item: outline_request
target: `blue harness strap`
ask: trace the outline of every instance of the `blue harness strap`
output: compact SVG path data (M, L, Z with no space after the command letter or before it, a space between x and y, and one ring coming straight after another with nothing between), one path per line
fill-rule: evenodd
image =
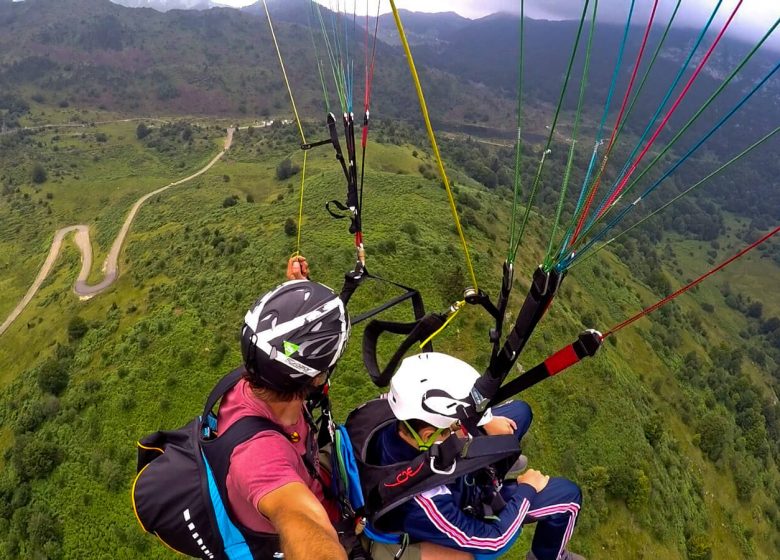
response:
M365 501L360 481L357 463L351 441L345 427L341 425L337 425L335 435L335 443L337 458L339 466L339 471L338 475L345 477L344 486L349 501L354 511L360 511L365 505Z

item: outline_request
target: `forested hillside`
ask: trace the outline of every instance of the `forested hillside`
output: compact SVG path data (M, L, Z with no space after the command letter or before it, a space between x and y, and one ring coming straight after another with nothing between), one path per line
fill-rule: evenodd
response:
M296 126L280 122L291 115L266 26L261 18L231 10L159 13L90 0L31 0L0 4L0 81L5 87L0 103L0 321L18 303L35 277L57 228L88 223L96 263L102 263L130 208L140 197L199 170L223 148L227 126L239 125L232 147L209 172L155 196L141 207L122 251L118 282L105 293L81 301L71 291L81 263L71 237L31 304L0 338L0 558L171 558L175 555L139 529L128 497L135 470L134 442L148 432L182 425L194 416L215 379L239 363L238 332L243 314L259 293L283 279L285 261L296 248L302 158ZM525 393L536 416L523 450L534 468L572 478L584 488L585 503L571 548L593 559L775 559L780 549L780 297L780 242L772 240L674 302L608 339L598 355ZM570 270L557 299L519 360L526 370L574 340L586 327L605 331L726 259L778 224L777 139L773 138L684 198ZM477 64L479 52L462 52L462 41L483 41L517 21L501 17L469 23L448 15L430 34L408 14L427 68L423 77L444 155L480 284L489 294L497 293L508 246L515 164L513 78ZM450 211L424 132L403 59L393 45L379 48L376 107L366 162L364 229L370 271L421 290L429 310L445 310L469 281ZM345 221L330 218L323 203L344 197L344 177L328 145L308 152L300 248L312 264L314 278L337 288L354 262L354 246ZM777 79L690 159L623 226L629 228L777 126ZM565 106L518 257L509 321L516 317L533 271L544 258L566 166L574 103ZM277 27L309 139L326 136L308 29L272 2L282 18ZM533 183L559 83L562 60L550 61L549 80L538 66L529 91L520 172L523 201ZM490 356L488 315L469 306L434 343L482 368ZM334 377L332 394L338 418L377 393L361 365L359 326ZM674 147L639 185L651 184L688 149L766 67L761 57L755 68ZM617 163L627 159L660 92L652 91L612 157ZM370 282L350 303L354 315L397 294L392 286ZM583 181L592 148L585 141L572 160L571 183ZM582 126L595 129L601 102L597 83ZM547 23L530 29L571 39L568 23ZM529 546L531 527L516 546L517 557ZM560 207L567 219L574 210L574 193ZM409 319L411 310L399 308L387 316ZM716 86L705 80L699 102ZM103 278L94 263L90 280ZM607 183L621 170L606 169Z

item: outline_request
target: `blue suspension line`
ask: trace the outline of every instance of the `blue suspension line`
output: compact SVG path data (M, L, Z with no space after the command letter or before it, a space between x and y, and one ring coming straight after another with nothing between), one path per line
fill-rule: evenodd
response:
M635 5L635 0L632 0L629 11L622 38L616 63L614 68L609 90L601 120L596 135L596 139L589 164L584 178L579 196L574 212L575 218L581 209L585 199L588 184L590 180L598 154L598 149L603 142L603 129L605 125L611 105L612 98L615 90L629 33L633 13ZM563 254L568 246L573 232L574 220L569 227L564 238L558 257Z
M617 186L624 177L632 163L635 156L641 147L670 98L689 65L694 55L704 38L718 12L723 0L718 1L703 29L701 31L688 56L672 83L653 116L649 120L647 125L643 133L627 159L620 173L611 187L606 193L597 207L596 211L592 213L590 218L586 223L584 230L586 231L590 228Z
M772 70L759 82L690 149L655 182L647 189L632 203L622 209L596 234L580 250L559 262L555 269L559 272L564 271L591 248L594 244L601 240L651 193L658 187L670 176L691 156L745 104L771 77L780 67L779 61Z

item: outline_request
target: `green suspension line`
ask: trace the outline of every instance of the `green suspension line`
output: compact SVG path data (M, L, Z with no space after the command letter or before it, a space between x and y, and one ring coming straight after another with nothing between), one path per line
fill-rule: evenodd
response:
M518 77L517 131L516 140L514 175L514 181L513 185L514 191L510 225L510 237L507 255L507 262L512 265L514 261L514 255L511 248L515 246L516 224L516 217L518 201L521 188L522 146L521 141L522 119L522 114L524 62L524 0L521 0L520 7L520 25L519 48Z
M639 85L627 110L624 118L619 125L615 138L615 143L617 143L638 99L660 53L681 5L682 0L677 0L677 3L647 68L644 73ZM573 231L585 208L584 206L580 205L570 221L568 227L568 231ZM562 243L557 252L557 258L560 259L564 250L565 250ZM598 181L598 177L591 183L591 187Z
M565 170L555 218L546 254L543 263L543 270L548 273L554 265L554 254L553 247L558 227L560 222L574 159L578 130L581 118L588 78L592 51L592 46L595 29L598 6L598 0L594 0L594 4L587 43L584 67L580 87L579 96L572 133L571 144Z
M325 44L337 93L342 110L342 112L346 112L346 96L343 88L344 83L340 68L339 60L341 55L339 47L338 57L333 47L328 30L323 18L322 13L318 4L312 0L317 14ZM338 33L334 31L334 39L338 46Z
M312 27L311 20L311 12L314 8L310 3L310 9L307 13L307 19L311 40L314 50L317 64L318 72L321 83L323 93L325 108L327 113L331 113L329 95L325 81L322 61Z
M559 98L554 117L547 140L535 177L516 243L510 250L510 262L514 262L518 250L524 236L525 230L530 216L530 212L541 180L542 173L547 156L552 152L550 148L570 77L577 52L590 0L586 0L584 6L568 66L564 82Z

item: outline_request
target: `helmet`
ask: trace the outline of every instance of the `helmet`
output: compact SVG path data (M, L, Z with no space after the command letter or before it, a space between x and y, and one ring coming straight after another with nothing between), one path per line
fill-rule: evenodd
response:
M400 420L422 420L437 428L448 428L458 419L458 409L461 405L466 408L474 405L469 398L470 392L480 375L472 366L454 357L442 353L430 352L408 357L404 359L391 381L387 399L396 418ZM486 424L493 417L488 409L478 425Z
M327 286L307 280L295 280L284 283L261 297L246 314L241 334L241 345L243 360L252 380L256 380L271 389L281 393L293 393L307 387L317 375L331 370L345 349L350 330L349 318L342 300Z

